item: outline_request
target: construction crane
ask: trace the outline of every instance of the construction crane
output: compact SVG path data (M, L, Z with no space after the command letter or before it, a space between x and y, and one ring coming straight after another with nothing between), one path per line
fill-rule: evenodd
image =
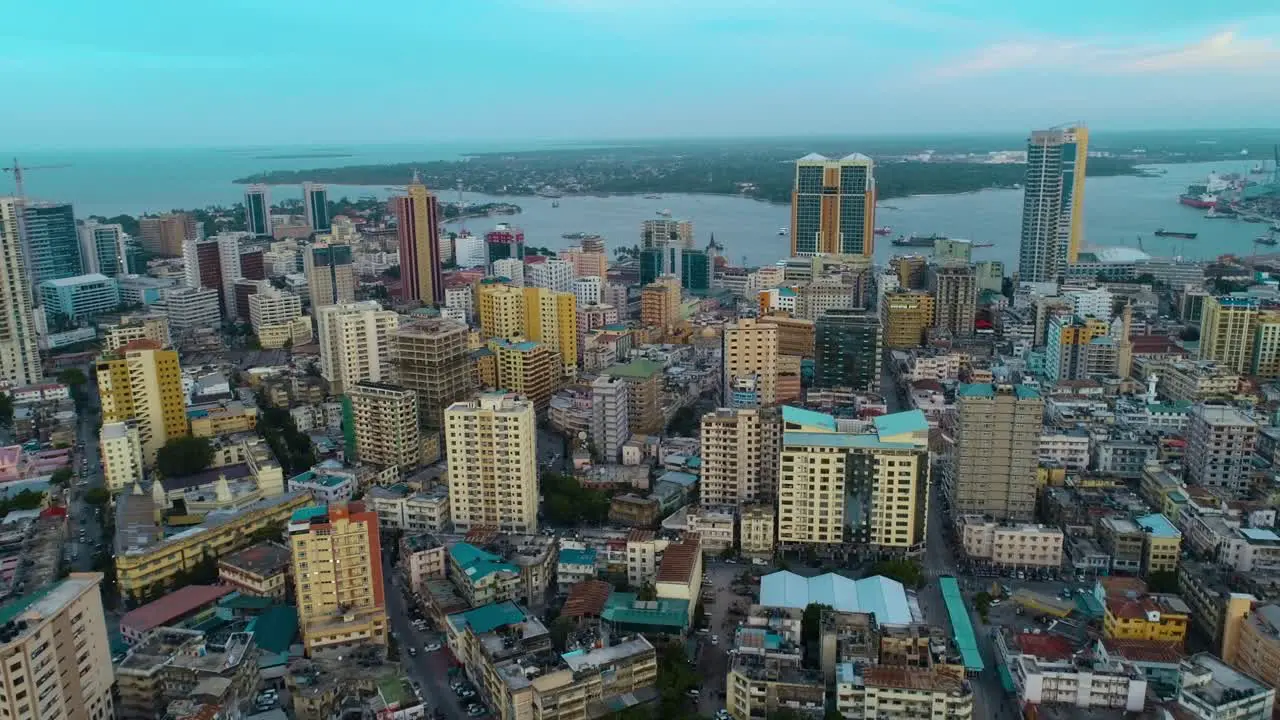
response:
M14 177L16 189L16 195L21 199L25 199L24 172L31 170L58 169L70 167L70 165L64 164L29 166L22 166L15 156L12 166L1 168L5 173L11 173Z

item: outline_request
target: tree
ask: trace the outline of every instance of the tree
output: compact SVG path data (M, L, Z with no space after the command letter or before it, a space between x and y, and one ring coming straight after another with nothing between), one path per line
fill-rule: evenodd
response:
M65 369L58 373L57 378L58 382L66 385L73 389L77 388L87 383L87 378L81 369L72 367Z
M657 597L655 587L650 583L646 582L642 584L637 593L637 600L644 601L648 601L655 600Z
M993 599L990 593L984 591L977 593L974 599L975 609L984 623L987 622L989 610Z
M74 476L74 472L70 468L64 467L55 471L52 476L50 482L55 485L68 485Z
M31 510L40 508L43 504L45 493L28 490L23 490L12 498L5 501L4 504L6 513L13 510Z
M187 436L170 439L159 450L157 456L157 467L164 476L172 478L188 476L206 470L213 460L214 451L208 439Z
M924 574L923 569L918 562L904 559L895 559L875 563L870 574L875 575L881 575L898 581L910 588L920 588L924 583Z
M1160 571L1149 573L1147 580L1148 591L1152 593L1176 593L1179 591L1178 582L1178 573L1176 569L1171 571Z
M14 408L12 398L8 393L0 393L0 426L8 427L12 425L14 413Z
M96 507L104 506L110 498L109 492L103 488L98 487L87 490L84 497L85 502Z
M1192 342L1198 341L1200 338L1200 331L1198 327L1194 326L1186 326L1179 333L1179 338L1185 341Z

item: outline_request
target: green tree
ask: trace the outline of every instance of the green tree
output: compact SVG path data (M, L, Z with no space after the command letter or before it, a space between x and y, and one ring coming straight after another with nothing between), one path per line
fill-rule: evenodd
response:
M63 467L55 471L52 475L50 482L55 485L60 485L64 486L70 483L75 474L69 467Z
M974 596L974 606L983 622L987 622L989 611L993 598L987 591L981 591Z
M57 376L58 382L66 385L73 389L75 389L86 384L87 379L83 371L78 368L68 368L59 372Z
M924 582L924 574L922 566L916 561L904 559L894 559L879 562L874 565L871 572L872 575L880 575L891 578L900 582L905 586L913 589L921 587Z
M100 487L95 487L86 491L84 498L85 502L96 507L104 506L110 500L110 495L108 491Z
M14 407L12 397L6 393L0 393L0 426L8 427L12 425L14 413Z
M214 450L208 439L189 436L170 439L159 450L157 456L157 467L164 476L172 478L190 475L206 470L213 460Z
M644 582L638 590L637 595L637 600L646 601L656 600L657 596L655 588L651 583Z
M1172 571L1160 571L1150 573L1146 579L1147 583L1148 591L1152 593L1175 593L1179 592L1178 575L1177 569Z
M1198 327L1194 326L1185 326L1179 333L1179 338L1188 342L1194 342L1200 340L1200 331Z

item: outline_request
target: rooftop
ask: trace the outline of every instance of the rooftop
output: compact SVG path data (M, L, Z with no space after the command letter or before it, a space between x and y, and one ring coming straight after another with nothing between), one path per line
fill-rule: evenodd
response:
M613 591L613 586L608 582L601 580L587 580L571 586L568 597L561 612L562 617L600 617Z
M264 577L275 575L285 572L289 568L291 561L291 552L281 544L270 542L264 542L219 559L220 563Z
M524 622L527 617L526 612L513 602L506 601L499 603L493 603L450 616L450 621L456 628L469 627L477 634L484 634L499 628Z
M687 541L669 546L665 552L656 577L656 582L672 582L688 584L698 582L699 578L692 577L693 572L698 563L701 552L698 541Z
M881 576L877 576L855 580L833 573L806 578L784 570L764 576L761 580L760 601L761 606L803 609L813 603L828 605L841 612L869 612L875 614L879 624L899 625L912 623L912 618L905 590L900 582Z
M127 627L135 633L143 633L154 628L168 624L185 615L206 605L210 605L220 598L232 592L235 588L219 585L190 585L171 592L152 602L137 608L125 614L120 621L121 627Z
M613 365L602 373L606 375L638 379L647 379L661 373L663 365L655 361L644 359L635 359L630 362Z
M642 625L677 631L685 628L689 619L689 600L661 598L656 600L644 601L638 600L636 593L612 592L606 602L601 617L610 622L629 625Z
M796 425L798 430L810 428L835 432L837 427L833 416L819 412L791 406L783 406L782 415L784 426Z
M558 563L562 564L577 565L594 565L596 560L596 550L592 548L579 549L575 548L568 548L559 550L558 559Z
M73 287L85 284L106 282L112 279L98 273L93 273L76 276L47 280L41 283L42 286L60 287Z
M463 571L472 583L483 579L496 572L505 572L519 575L519 570L516 566L506 562L500 557L479 548L466 542L460 542L452 546L449 551L452 559Z

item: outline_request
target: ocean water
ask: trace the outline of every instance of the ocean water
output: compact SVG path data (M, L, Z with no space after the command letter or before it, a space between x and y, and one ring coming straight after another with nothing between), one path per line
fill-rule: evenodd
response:
M164 211L238 202L244 190L231 180L263 170L457 159L466 153L536 148L471 144L465 145L414 145L39 152L24 154L18 159L31 169L26 176L27 195L33 198L73 202L78 217ZM692 220L701 246L714 234L731 260L757 264L772 262L789 253L789 239L777 232L789 224L789 207L729 196L670 194L654 200L635 195L602 197L564 197L555 208L550 199L527 197L502 198L467 193L466 201L510 200L524 208L522 215L467 220L466 228L478 233L503 220L523 227L527 243L559 249L573 243L560 237L563 233L590 232L604 235L610 247L638 244L641 222L669 209L674 217ZM1210 259L1224 253L1249 254L1267 226L1232 220L1207 220L1203 212L1180 205L1176 197L1190 184L1203 181L1210 171L1245 172L1249 163L1240 161L1152 166L1165 173L1155 177L1091 177L1085 183L1086 246L1139 245L1152 255ZM888 241L899 234L935 233L992 243L992 248L974 250L976 259L1002 259L1010 269L1016 267L1022 198L1019 190L989 190L971 193L886 199L881 202L875 223L893 227L893 236L878 238L876 257L883 262L897 250ZM384 187L330 185L330 197L388 196L391 191ZM1152 233L1159 228L1200 233L1196 240L1157 238ZM300 187L273 187L273 200L301 196ZM269 157L305 153L336 153L345 157ZM0 176L0 195L12 192L12 176ZM444 191L443 199L457 200L455 191Z

